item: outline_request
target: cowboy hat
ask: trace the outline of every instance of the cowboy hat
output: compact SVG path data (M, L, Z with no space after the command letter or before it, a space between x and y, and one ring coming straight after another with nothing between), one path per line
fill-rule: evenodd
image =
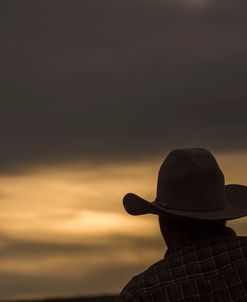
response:
M169 219L184 219L215 220L229 220L239 218L247 215L247 187L243 185L233 184L225 185L224 175L219 167L215 158L208 150L200 148L190 148L188 149L179 149L171 151L161 166L158 177L157 192L155 200L150 202L132 193L125 195L123 201L124 207L127 212L132 215L153 214L165 216Z

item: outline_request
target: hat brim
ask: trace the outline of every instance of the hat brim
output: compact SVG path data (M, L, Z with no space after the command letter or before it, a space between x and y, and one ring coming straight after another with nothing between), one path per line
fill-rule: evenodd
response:
M166 216L169 219L193 219L209 221L210 220L231 220L247 216L247 186L235 184L230 184L225 186L226 197L226 201L225 208L221 210L209 211L191 211L179 210L162 207L156 201L150 202L144 199L133 193L129 193L124 196L123 203L125 210L131 215L137 215L150 214Z

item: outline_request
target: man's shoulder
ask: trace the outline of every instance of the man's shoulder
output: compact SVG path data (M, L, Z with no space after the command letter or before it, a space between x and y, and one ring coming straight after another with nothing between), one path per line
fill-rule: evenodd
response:
M146 270L139 274L134 276L126 285L123 289L119 297L119 301L135 301L135 298L138 297L145 295L151 288L154 289L154 287L159 286L158 281L159 280L160 280L159 274L161 270L163 273L162 280L163 284L165 281L170 282L172 281L170 280L169 279L169 275L165 273L167 272L166 267L168 267L168 263L169 262L164 259L161 260L153 264L148 268ZM167 276L164 275L166 274Z
M192 281L193 278L201 277L204 272L204 270L209 277L215 273L216 265L217 269L221 270L221 266L225 268L231 268L238 267L247 262L247 237L236 237L234 238L229 238L226 240L221 240L206 242L188 246L151 265L151 266L141 273L133 277L127 284L122 291L119 297L119 301L138 301L137 297L145 296L149 293L161 290L165 291L166 288L175 287L179 284L185 282ZM216 261L212 258L218 254ZM227 251L229 251L231 257L227 256ZM226 262L229 260L230 264Z

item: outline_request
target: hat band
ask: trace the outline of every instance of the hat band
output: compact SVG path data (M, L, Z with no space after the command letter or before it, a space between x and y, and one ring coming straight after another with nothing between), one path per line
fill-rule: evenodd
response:
M154 203L159 209L164 210L168 210L185 211L203 212L218 211L226 209L225 203L225 201L223 206L219 206L219 204L215 206L211 207L210 208L208 204L207 207L208 208L202 208L202 207L199 203L198 207L193 206L191 207L180 207L178 208L170 207L166 202L162 202L156 199L154 202Z

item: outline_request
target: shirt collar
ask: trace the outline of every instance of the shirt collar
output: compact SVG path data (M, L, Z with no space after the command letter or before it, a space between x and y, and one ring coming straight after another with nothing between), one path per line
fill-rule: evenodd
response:
M165 253L165 258L171 254L179 250L184 247L192 244L199 241L204 241L208 239L220 237L221 238L227 237L236 236L236 235L235 231L228 227L224 226L220 226L215 228L204 230L196 230L192 232L187 232L183 234L176 240L175 240Z

